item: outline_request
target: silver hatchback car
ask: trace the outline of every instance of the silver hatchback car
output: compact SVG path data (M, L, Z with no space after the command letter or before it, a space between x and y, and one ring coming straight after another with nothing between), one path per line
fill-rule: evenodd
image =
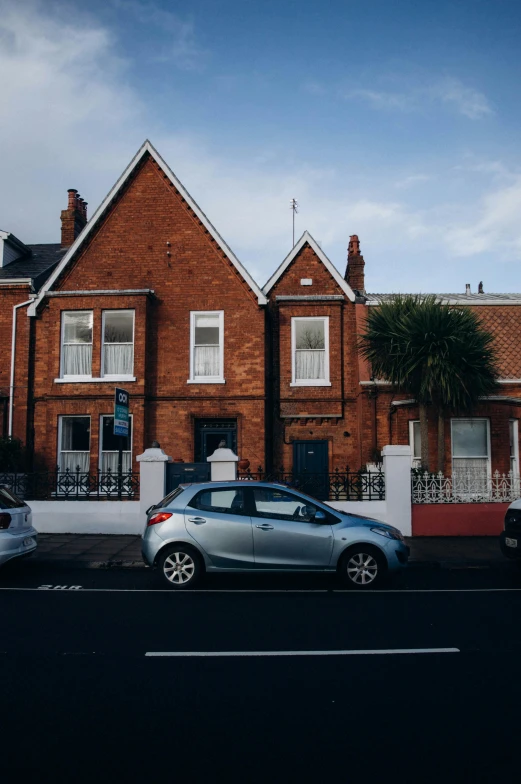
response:
M148 565L157 567L164 582L173 589L186 589L194 587L205 572L296 572L337 572L347 584L359 589L373 588L386 574L400 570L407 564L409 550L400 531L373 519L341 512L311 497L281 485L266 482L236 481L181 485L158 504L149 509L142 544L143 559Z
M10 560L28 555L36 549L38 533L32 526L32 513L30 507L7 488L0 485L0 565Z

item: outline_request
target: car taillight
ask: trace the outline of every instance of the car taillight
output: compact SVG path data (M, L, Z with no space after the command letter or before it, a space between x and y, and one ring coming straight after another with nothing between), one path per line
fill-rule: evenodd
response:
M0 530L9 528L12 519L10 514L8 513L0 513Z
M158 513L149 518L147 525L149 526L164 522L171 517L172 517L172 513L161 512L163 513Z

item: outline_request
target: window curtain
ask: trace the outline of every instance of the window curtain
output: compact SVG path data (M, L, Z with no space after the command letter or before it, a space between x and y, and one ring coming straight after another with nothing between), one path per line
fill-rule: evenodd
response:
M101 457L101 472L106 473L110 472L117 475L118 469L118 452L102 452ZM122 457L122 469L125 474L131 471L131 452L123 452Z
M90 376L92 367L92 344L81 344L64 344L62 348L63 350L63 369L62 371L64 376Z
M106 343L104 347L104 375L133 375L133 344Z
M220 377L219 357L220 351L219 346L196 346L194 349L194 373L195 377Z
M461 488L470 490L475 488L477 490L486 488L488 483L488 458L460 458L458 459L453 459L453 465L452 470L454 483L463 487Z
M296 349L296 380L308 380L325 379L325 350L300 350Z
M68 468L70 472L75 472L79 469L80 473L88 473L90 460L90 452L61 452L60 454L60 462L59 467L61 472L65 472Z

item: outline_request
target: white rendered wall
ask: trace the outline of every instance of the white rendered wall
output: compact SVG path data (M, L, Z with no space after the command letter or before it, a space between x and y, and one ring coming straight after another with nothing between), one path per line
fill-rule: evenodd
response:
M327 501L328 505L340 511L355 515L360 515L371 518L386 523L387 521L387 501Z
M32 522L35 529L41 533L114 534L142 534L144 527L144 518L140 513L140 501L39 501L33 500L28 502L32 510Z

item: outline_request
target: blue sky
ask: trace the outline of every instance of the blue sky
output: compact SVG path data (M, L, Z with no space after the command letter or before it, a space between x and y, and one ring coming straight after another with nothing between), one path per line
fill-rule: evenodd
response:
M369 291L461 291L484 280L485 291L521 291L521 57L519 53L521 5L513 0L420 0L314 1L194 0L190 3L161 0L106 0L102 2L0 1L0 147L1 151L0 226L28 242L57 241L67 187L77 187L93 211L146 137L150 139L261 286L291 248L290 198L298 199L297 235L307 228L342 273L349 235L358 232L366 262L366 286Z

